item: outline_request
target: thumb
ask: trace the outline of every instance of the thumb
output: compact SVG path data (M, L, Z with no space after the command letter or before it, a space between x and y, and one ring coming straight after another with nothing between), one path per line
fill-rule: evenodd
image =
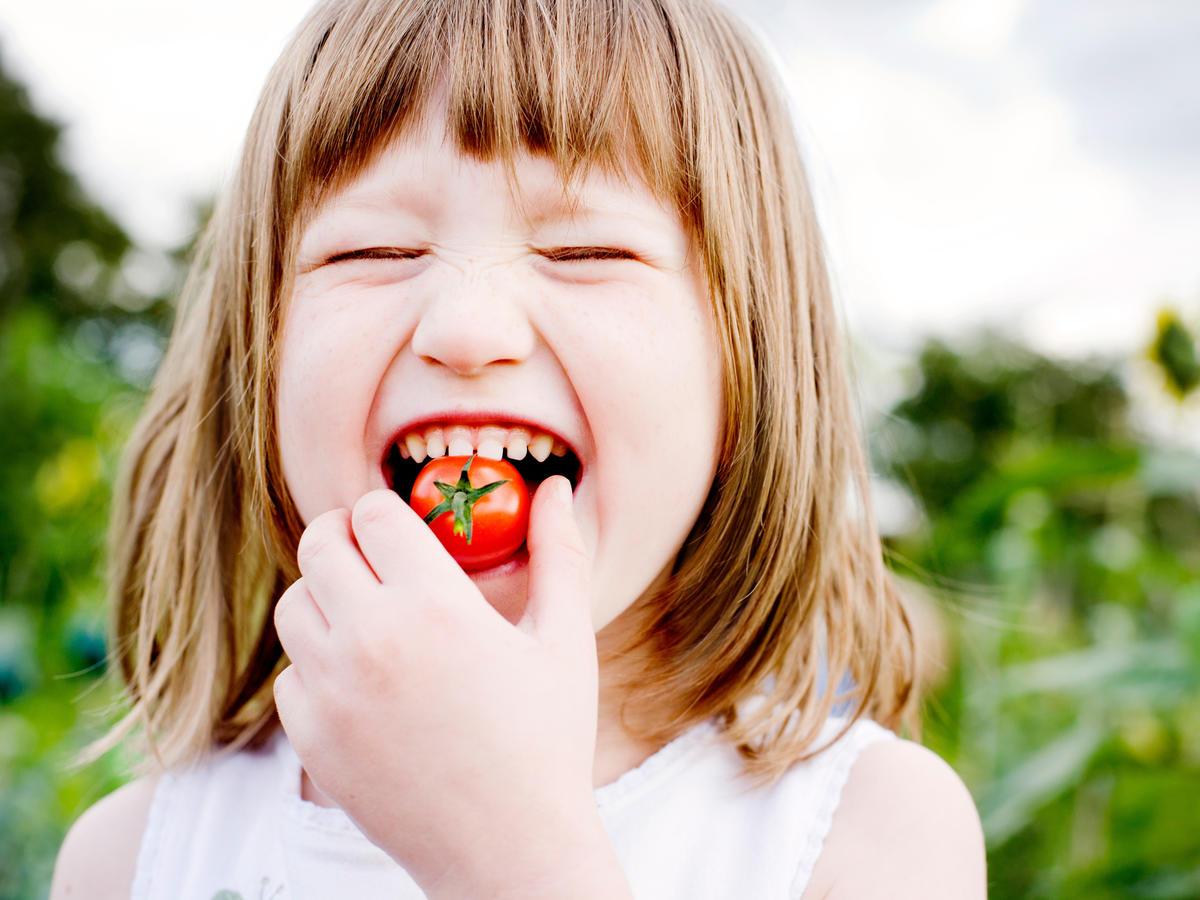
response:
M527 539L529 557L528 604L521 625L542 640L556 643L588 637L594 639L590 605L590 578L591 560L576 521L570 483L565 477L556 475L546 479L539 485L532 502Z

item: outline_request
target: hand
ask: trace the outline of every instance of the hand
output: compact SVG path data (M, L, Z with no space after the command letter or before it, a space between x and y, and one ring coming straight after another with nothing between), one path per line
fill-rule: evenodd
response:
M597 723L597 657L589 604L589 558L574 518L568 481L556 475L542 483L534 496L529 529L529 603L524 619L515 627L494 610L415 512L390 490L376 490L361 497L352 511L333 510L315 518L304 531L297 553L302 576L278 600L274 622L291 663L278 677L274 689L280 719L297 754L316 786L340 805L369 839L394 857L427 893L463 894L555 880L550 868L613 858L595 809L592 776Z

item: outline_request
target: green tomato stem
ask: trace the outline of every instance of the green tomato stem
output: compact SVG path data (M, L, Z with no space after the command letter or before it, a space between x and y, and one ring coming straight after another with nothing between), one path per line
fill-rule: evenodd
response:
M434 484L445 499L424 516L424 521L429 524L448 511L453 515L453 534L465 537L468 544L472 542L473 530L473 506L483 496L507 483L508 479L496 481L479 488L472 487L469 480L469 470L476 454L472 454L463 465L456 485L435 481Z

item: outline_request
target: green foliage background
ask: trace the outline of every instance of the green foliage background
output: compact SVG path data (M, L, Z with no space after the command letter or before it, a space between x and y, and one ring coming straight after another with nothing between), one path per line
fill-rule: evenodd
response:
M998 898L1200 898L1200 460L1193 449L1156 444L1137 428L1126 375L1133 360L1097 359L1085 364L1050 360L992 334L956 347L930 341L913 363L916 387L871 427L875 471L910 498L915 515L888 542L895 568L922 596L945 643L927 648L939 679L925 711L926 740L965 777L979 805L988 837L991 896ZM123 782L126 762L117 751L82 773L67 773L66 759L110 722L113 688L105 678L104 536L115 463L161 352L187 248L161 260L136 247L107 214L87 198L57 158L58 127L32 111L25 93L0 69L0 433L0 898L45 897L61 836L84 809ZM1194 331L1179 315L1164 313L1147 356L1156 365L1164 396L1193 409L1200 376Z

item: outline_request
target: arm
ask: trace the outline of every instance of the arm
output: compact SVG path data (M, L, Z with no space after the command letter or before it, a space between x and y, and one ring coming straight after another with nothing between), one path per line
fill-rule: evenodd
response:
M855 762L804 900L839 900L843 898L888 898L892 900L981 900L986 897L986 863L981 823L970 794L955 771L932 751L912 742L903 740L878 743L866 748Z
M148 776L125 785L95 803L69 829L58 854L49 896L50 900L72 900L85 897L100 900L124 900L130 896L139 850L158 776Z

